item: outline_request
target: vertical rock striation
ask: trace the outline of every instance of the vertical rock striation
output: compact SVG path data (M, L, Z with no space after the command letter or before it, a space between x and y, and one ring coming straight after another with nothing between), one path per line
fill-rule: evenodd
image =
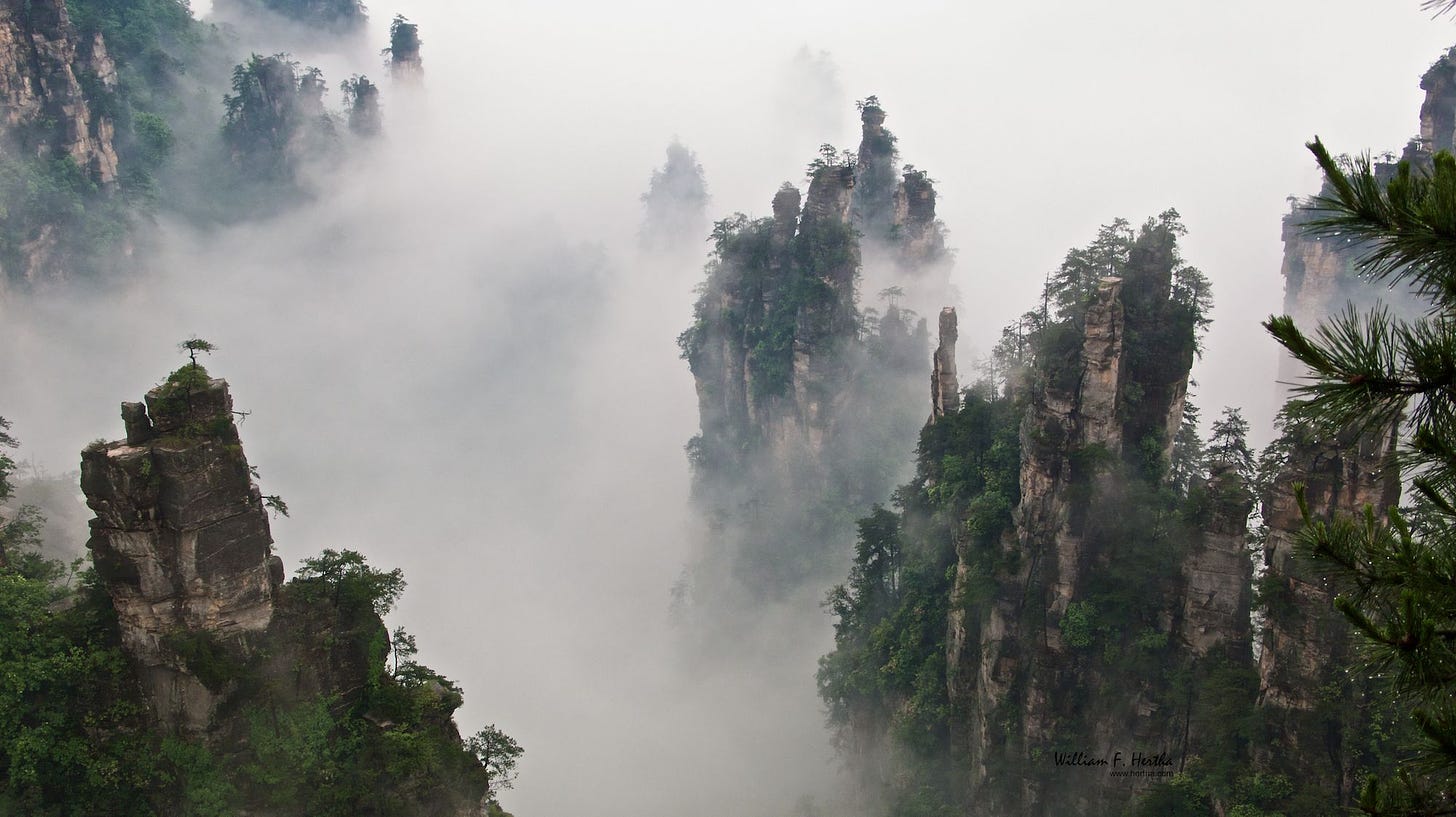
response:
M200 680L178 648L180 641L202 637L245 653L273 621L275 591L283 579L281 562L273 556L267 514L239 442L226 381L205 379L174 381L148 392L145 403L123 403L126 439L85 449L82 456L82 489L93 512L89 549L116 608L124 647L136 664L156 718L169 730L196 733L207 729L220 695Z
M117 71L100 33L84 38L71 23L64 0L0 0L0 162L35 164L31 171L42 175L72 177L64 163L68 162L104 196L114 191L118 175L114 122L106 112L106 98L117 89ZM28 282L63 277L71 267L67 250L70 213L48 214L14 211L0 216L13 232L9 275Z
M1456 145L1456 49L1452 49L1436 61L1421 78L1420 86L1426 93L1420 112L1419 146L1428 154L1443 150L1452 150Z
M1189 745L1188 703L1165 674L1131 671L1144 654L1170 666L1188 666L1221 643L1248 663L1248 560L1243 546L1248 503L1238 478L1221 473L1213 482L1221 492L1205 529L1146 527L1150 520L1124 518L1156 506L1161 469L1148 463L1165 453L1165 417L1180 414L1191 363L1192 320L1169 285L1178 261L1171 242L1176 231L1149 226L1134 244L1123 275L1097 280L1079 317L1044 330L1038 366L1020 429L1020 500L993 553L978 553L959 542L953 599L977 593L987 601L950 612L947 641L947 684L953 708L964 712L970 801L978 814L1116 814L1155 780L1053 768L1053 757L1083 751L1090 757L1167 753L1180 763L1199 749Z
M867 105L860 111L865 133L858 156L826 150L811 166L806 191L786 182L772 198L772 216L753 220L738 214L715 225L713 256L695 313L695 323L678 338L694 377L700 411L700 433L687 447L695 469L694 494L725 541L740 537L745 544L719 543L709 546L718 552L754 551L731 570L754 574L755 584L792 584L815 572L825 581L853 533L845 522L871 503L884 500L906 471L891 451L901 450L922 420L928 323L896 302L906 294L896 281L910 281L892 262L903 239L894 228L897 179L895 144L878 105ZM872 277L890 303L882 310L862 308L861 288ZM940 232L931 195L918 210L924 232ZM954 405L959 384L953 378L943 383L946 403Z
M957 411L960 405L960 396L955 357L955 345L958 338L956 310L952 307L944 307L939 318L939 341L933 357L933 366L931 378L932 420Z
M1092 462L1076 452L1097 451L1093 459L1103 463L1119 454L1122 439L1117 410L1125 328L1121 278L1111 277L1102 279L1084 320L1074 363L1063 373L1048 377L1034 393L1021 427L1020 503L1015 512L1015 527L1000 540L1001 563L1017 567L998 577L995 595L981 615L978 634L953 615L948 642L948 664L952 669L951 699L970 713L967 725L972 799L985 805L979 813L1044 813L1067 794L1044 791L1045 770L1018 768L1018 761L1082 728L1092 728L1096 718L1078 707L1086 702L1067 685L1095 686L1096 678L1078 677L1079 663L1064 640L1059 624L1087 572L1099 564L1099 554L1088 552L1083 533L1086 516L1076 497L1093 482ZM965 593L965 577L971 574L967 553L959 557L956 594ZM1077 798L1095 797L1096 790L1084 787Z
M1362 514L1367 507L1379 515L1400 501L1399 476L1391 461L1397 441L1397 428L1319 438L1303 428L1289 427L1281 440L1282 466L1260 498L1268 535L1264 550L1265 575L1260 579L1265 618L1260 640L1259 701L1271 739L1259 754L1260 763L1285 773L1343 807L1354 804L1368 736L1371 693L1363 679L1348 672L1356 658L1349 621L1333 607L1334 593L1314 565L1294 548L1305 520L1296 500L1296 487L1303 485L1309 514L1316 519ZM1399 313L1419 309L1408 292L1365 280L1356 272L1361 250L1344 237L1309 233L1308 222L1317 215L1299 201L1283 221L1285 310L1305 332L1350 305L1362 310L1381 302ZM1443 54L1420 79L1426 95L1420 110L1419 136L1406 147L1402 159L1428 168L1433 152L1456 148L1456 48ZM1302 382L1308 372L1292 356L1280 351L1279 380L1283 391ZM1389 179L1396 167L1388 158L1375 164L1376 177Z
M63 0L0 1L0 113L9 143L0 147L44 158L69 157L98 184L106 187L116 181L118 162L113 144L114 126L109 116L98 111L96 94L109 92L116 87L116 69L99 34L83 39L72 25Z
M1262 753L1265 762L1330 795L1341 806L1351 805L1359 787L1360 752L1355 750L1369 724L1362 723L1366 688L1347 672L1355 661L1350 623L1333 606L1335 593L1315 566L1294 548L1304 522L1295 491L1301 485L1310 515L1319 519L1361 513L1368 506L1378 515L1399 501L1399 474L1389 463L1397 440L1394 427L1382 433L1348 434L1338 439L1294 438L1290 444L1285 466L1262 499L1264 518L1269 529L1264 552L1267 573L1262 582L1267 607L1259 663L1259 702L1269 727L1270 741Z
M899 169L895 136L883 125L888 115L872 96L861 105L862 136L857 155L855 200L853 218L856 226L894 271L894 276L908 283L927 284L939 295L947 288L950 257L945 245L945 229L936 217L936 195L933 182L928 174L909 165Z
M1253 565L1248 553L1248 521L1254 500L1242 477L1230 466L1215 466L1203 487L1211 506L1206 523L1184 557L1181 569L1184 586L1179 638L1197 658L1220 652L1239 662L1247 662L1251 654L1251 610Z

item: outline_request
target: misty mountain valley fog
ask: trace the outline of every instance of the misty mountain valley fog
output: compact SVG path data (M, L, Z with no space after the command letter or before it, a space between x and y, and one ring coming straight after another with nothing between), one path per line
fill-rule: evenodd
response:
M0 0L0 815L243 816L947 817L951 815L1433 815L1456 811L1456 574L1452 297L1456 289L1456 12L1421 0L1237 0L1191 8L1145 0L992 4L823 2L487 4L432 0Z

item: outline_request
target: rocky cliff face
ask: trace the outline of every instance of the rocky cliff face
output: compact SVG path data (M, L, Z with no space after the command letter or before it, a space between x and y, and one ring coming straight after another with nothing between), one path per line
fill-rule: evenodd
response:
M1293 316L1300 326L1314 326L1326 316L1338 311L1347 301L1368 299L1368 288L1353 271L1354 253L1341 238L1310 235L1305 227L1310 217L1308 213L1297 208L1283 219L1284 258L1281 273L1284 279L1284 313ZM1282 383L1297 383L1304 373L1301 365L1286 353L1281 352L1277 379Z
M895 136L884 125L887 115L876 99L872 97L861 104L862 136L857 156L854 222L869 243L872 262L882 259L904 284L930 288L939 297L946 286L950 260L945 245L943 225L936 218L936 195L933 182L925 172L908 165L899 168Z
M0 5L0 115L8 142L3 148L47 158L68 156L99 185L110 185L116 180L118 160L112 142L115 130L110 118L96 110L96 95L116 88L116 69L99 34L85 40L73 29L63 0L8 0Z
M203 633L246 654L272 622L275 592L282 579L282 564L272 554L267 514L238 439L226 382L214 380L154 388L143 403L123 403L127 439L86 449L82 461L82 488L95 515L89 547L118 613L124 647L137 664L154 713L169 730L198 733L206 731L220 697L193 673L176 647L179 639Z
M1380 301L1398 309L1418 310L1424 308L1403 289L1394 289L1362 279L1354 269L1360 253L1345 237L1313 234L1307 226L1318 214L1308 210L1309 200L1291 200L1291 210L1283 219L1284 256L1281 273L1284 279L1283 313L1292 316L1300 327L1311 327L1351 303L1364 310ZM1426 92L1419 116L1419 135L1406 146L1400 158L1418 167L1429 167L1431 157L1436 151L1456 149L1456 48L1438 59L1421 78L1420 87ZM1289 384L1298 383L1305 372L1291 356L1281 350L1277 377L1282 395L1288 396ZM1377 178L1388 180L1396 169L1390 153L1373 164Z
M1203 487L1210 504L1208 519L1199 535L1191 544L1181 566L1183 584L1181 620L1178 635L1194 657L1200 658L1220 651L1235 661L1246 663L1251 655L1251 617L1253 564L1248 553L1248 521L1254 499L1236 470L1227 466L1216 466Z
M896 192L894 221L901 246L899 264L908 274L920 276L931 270L944 267L948 262L943 229L935 216L936 194L933 183L923 171L907 169Z
M67 160L104 195L113 192L118 176L118 157L114 146L115 124L104 111L104 98L117 89L117 71L100 34L83 38L71 24L64 0L6 0L0 4L0 161L20 163L35 162L46 168L55 168L54 161ZM67 273L65 226L54 219L36 219L25 213L7 215L27 223L15 230L9 276L28 282L60 277Z
M1294 546L1304 523L1294 489L1303 484L1311 517L1318 519L1361 514L1367 506L1378 515L1399 501L1399 477L1390 460L1396 444L1396 429L1323 438L1299 428L1287 428L1280 442L1281 465L1260 500L1268 534L1264 549L1265 574L1260 581L1266 618L1260 640L1259 704L1269 727L1270 741L1257 758L1344 807L1352 803L1360 783L1363 745L1368 741L1370 690L1347 670L1355 662L1349 621L1333 608L1334 594L1318 571ZM1341 237L1314 235L1306 227L1314 215L1297 204L1283 222L1285 295L1284 310L1307 332L1349 303L1362 310L1380 302L1399 312L1416 309L1408 293L1359 278L1355 264L1361 253ZM1420 79L1426 95L1420 111L1420 136L1407 146L1402 159L1428 166L1432 152L1456 148L1456 53L1448 50ZM1302 365L1281 351L1279 377L1284 391L1307 375ZM1375 164L1376 176L1389 178L1395 166L1388 161Z
M1236 475L1216 472L1208 487L1211 508L1201 526L1166 522L1175 512L1156 488L1162 471L1149 463L1166 457L1168 417L1181 415L1191 360L1192 314L1180 307L1169 282L1177 263L1172 231L1149 226L1132 246L1123 277L1104 277L1092 288L1079 317L1045 330L1021 428L1020 498L1010 527L988 551L966 540L958 542L954 598L985 599L950 612L947 642L947 682L953 709L967 713L962 728L967 752L970 803L975 814L1114 814L1156 783L1156 776L1121 777L1100 766L1066 768L1063 761L1081 751L1089 760L1158 756L1179 767L1203 750L1189 726L1192 692L1179 692L1173 668L1189 671L1212 652L1249 664L1249 562L1244 547L1249 499Z
M419 82L423 76L423 65L421 53L422 44L418 34L418 26L397 15L390 28L390 45L387 51L390 57L388 65L392 78L409 82Z
M1268 534L1264 550L1266 573L1262 586L1267 601L1259 665L1259 703L1269 726L1270 742L1259 751L1262 761L1325 793L1343 807L1351 804L1360 784L1358 771L1364 759L1357 749L1370 725L1364 722L1366 687L1347 671L1355 661L1349 621L1333 607L1335 593L1316 567L1294 549L1304 522L1295 494L1300 485L1313 519L1362 513L1369 506L1377 516L1400 500L1399 474L1390 464L1396 438L1395 430L1323 440L1292 431L1284 467L1261 500Z
M1015 528L1000 540L1001 563L1017 566L997 578L997 589L988 606L974 618L965 611L951 616L947 646L952 700L970 712L967 724L972 799L985 805L979 813L1045 813L1059 802L1087 813L1093 802L1102 803L1099 787L1079 786L1075 804L1067 804L1044 769L1011 771L1017 760L1053 746L1086 729L1104 733L1108 727L1083 708L1088 701L1067 686L1094 690L1098 679L1078 660L1059 625L1087 575L1109 556L1088 550L1085 532L1087 492L1097 481L1105 492L1111 487L1092 473L1097 464L1073 453L1093 451L1103 466L1121 453L1121 429L1116 410L1125 331L1121 278L1103 278L1086 313L1074 366L1064 376L1047 378L1035 392L1022 424L1021 501L1015 512ZM964 550L958 554L956 594L965 593L975 557ZM1097 753L1112 736L1098 734Z
M390 605L403 581L396 575L370 569L358 554L327 551L286 585L281 562L272 553L267 509L240 445L228 386L191 363L146 395L144 403L123 403L126 439L89 446L82 454L82 489L95 516L88 548L117 615L123 651L137 671L143 692L142 708L158 735L177 739L209 759L229 783L225 796L237 812L266 817L305 817L317 803L358 805L358 813L471 817L486 813L484 769L464 748L451 714L464 702L457 687L408 660L408 674L389 673L384 664L391 642L380 617L381 598ZM321 757L280 757L274 743L300 740ZM294 794L281 798L277 786L286 784ZM379 589L397 581L393 595Z
M1420 88L1426 92L1426 97L1420 110L1420 146L1428 153L1453 149L1456 145L1456 51L1449 51L1431 66L1421 79Z
M894 183L894 138L883 128L884 112L877 105L863 108L864 134L857 163L828 163L813 171L806 197L787 182L772 200L773 219L739 224L736 234L725 234L698 311L699 323L684 335L685 351L697 383L704 447L735 460L766 441L780 448L781 457L818 456L853 375L845 356L859 335L858 283L863 248L852 232L884 227L882 239L900 248L905 242L889 234L905 223L918 244L904 256L915 270L943 258L943 229L935 219L933 190L928 180L917 175L908 196ZM915 200L914 216L897 215L896 200ZM806 450L792 455L783 454L803 442Z

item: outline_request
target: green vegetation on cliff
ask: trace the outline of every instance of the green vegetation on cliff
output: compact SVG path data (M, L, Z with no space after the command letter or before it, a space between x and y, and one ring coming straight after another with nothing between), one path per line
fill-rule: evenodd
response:
M108 583L130 580L108 571L68 569L35 553L39 521L32 508L0 512L0 662L6 669L0 682L0 813L56 817L103 814L115 817L221 817L263 809L281 817L393 817L447 813L499 813L493 799L513 778L521 747L493 726L463 741L452 718L464 699L457 685L414 660L415 640L399 630L392 641L382 622L406 586L400 571L374 569L358 552L328 550L303 562L292 581L275 589L272 621L267 630L242 641L221 638L211 630L182 628L162 635L163 646L185 672L218 697L204 733L168 730L148 699L123 641ZM13 462L2 450L15 445L0 418L0 503L10 496ZM162 388L179 395L207 377L196 363L187 363ZM227 440L206 428L167 444L202 449Z
M335 114L325 110L323 76L315 69L300 70L286 55L252 56L239 65L230 40L214 26L196 20L186 0L39 0L11 20L17 40L34 53L16 52L13 72L24 82L6 92L19 109L19 121L0 136L0 266L12 280L34 282L79 277L101 277L129 271L134 248L146 246L151 219L160 210L194 221L227 223L269 215L306 194L296 172L305 164L328 161L340 152ZM363 23L363 8L353 0L269 0L269 5L325 28ZM364 78L353 78L344 87L347 120L353 132L367 137L380 131L378 88Z
M848 582L833 588L825 604L836 618L835 651L821 659L817 682L842 748L857 765L877 766L875 784L888 786L894 815L949 814L964 806L958 768L964 761L964 751L956 739L957 717L947 691L946 624L951 606L974 603L953 593L958 552L985 553L1011 521L1011 510L1019 499L1019 414L1013 401L970 392L959 411L926 426L921 435L916 477L893 496L898 513L881 507L859 522L859 538ZM996 565L978 560L974 569L988 577ZM966 594L985 592L984 582L972 581ZM884 751L891 759L877 762L870 758ZM886 737L891 743L888 749L878 743Z
M1208 454L1189 422L1177 447L1168 434L1196 412L1186 407L1186 381L1209 306L1208 282L1177 253L1183 227L1172 210L1134 230L1121 219L1104 228L1090 246L1072 251L1047 283L1043 311L1029 313L1003 335L987 379L966 390L960 410L932 420L922 432L915 479L895 493L895 511L877 507L861 524L850 580L832 590L826 603L836 618L836 649L820 662L819 685L843 751L891 815L1052 812L1090 794L1043 768L1057 751L1080 749L1101 730L1125 729L1150 708L1171 733L1196 735L1193 754L1211 758L1200 777L1200 802L1212 809L1209 791L1231 792L1246 776L1255 685L1246 624L1225 634L1229 647L1197 659L1182 640L1184 562L1209 530L1232 529L1235 561L1244 554L1240 532L1252 498L1241 476L1247 449L1236 413L1227 415ZM1060 616L1043 616L1052 599L1049 570L1077 589ZM1007 685L992 701L976 690L987 676ZM1180 460L1178 474L1170 474L1169 447ZM1055 734L1037 732L1036 723L1056 723ZM1061 646L1048 650L1049 631Z
M1315 380L1299 389L1287 412L1319 433L1334 434L1350 429L1381 430L1401 421L1413 431L1396 456L1415 493L1415 507L1408 513L1392 510L1383 521L1367 508L1363 515L1341 515L1330 521L1308 518L1298 545L1330 574L1341 594L1334 604L1355 628L1368 673L1390 686L1399 721L1417 734L1389 752L1397 771L1368 778L1359 805L1372 814L1430 814L1450 811L1456 800L1456 707L1452 698L1456 650L1449 636L1456 612L1452 553L1456 551L1456 413L1451 384L1456 370L1456 341L1451 324L1456 288L1456 158L1444 151L1435 155L1428 172L1401 161L1389 179L1380 179L1367 158L1339 163L1317 139L1310 146L1327 178L1327 194L1316 200L1317 216L1309 226L1317 232L1350 235L1365 243L1358 268L1373 279L1411 286L1426 299L1426 315L1405 320L1380 307L1361 315L1352 307L1306 334L1287 316L1271 318L1266 325L1277 340L1312 371Z

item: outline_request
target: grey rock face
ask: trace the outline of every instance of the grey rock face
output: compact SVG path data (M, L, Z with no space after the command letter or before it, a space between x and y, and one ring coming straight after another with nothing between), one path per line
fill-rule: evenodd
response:
M933 358L933 367L931 381L932 419L958 411L960 403L959 383L956 369L955 346L958 336L956 310L952 307L944 307L939 318L939 342Z
M162 386L146 394L146 409L136 402L123 404L127 440L87 448L82 455L82 489L94 514L89 546L117 610L124 648L138 666L155 714L167 729L199 733L206 729L218 697L191 672L173 645L176 637L201 634L246 653L255 635L268 630L282 570L272 555L268 516L239 442L226 381L211 380L188 391Z

